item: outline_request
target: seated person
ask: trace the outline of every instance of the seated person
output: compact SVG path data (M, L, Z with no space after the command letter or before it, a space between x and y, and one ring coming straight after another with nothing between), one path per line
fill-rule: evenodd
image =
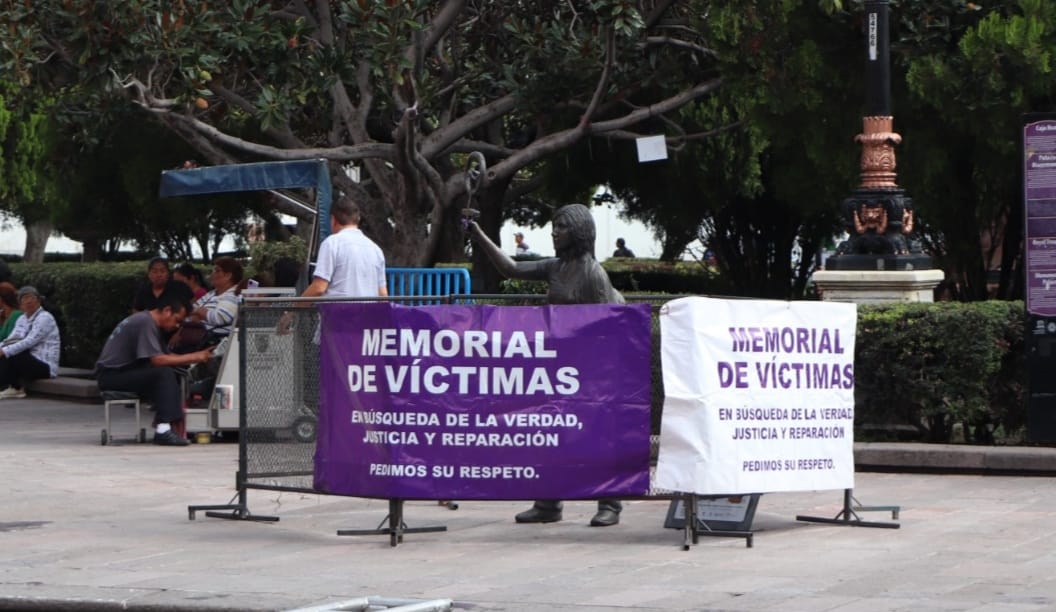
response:
M23 313L18 307L17 289L10 283L6 282L0 282L0 320L2 320L2 324L0 324L0 342L9 337L14 328L16 322Z
M521 256L531 254L531 249L527 242L525 241L523 233L519 232L514 233L515 246L515 255Z
M174 293L185 301L190 302L192 298L192 290L185 284L172 280L168 260L162 257L154 257L148 263L147 279L140 285L134 297L133 304L133 313L153 309L159 301L162 295L169 293Z
M616 248L611 257L618 258L634 258L635 256L633 252L627 247L624 239L619 237L616 241Z
M24 286L17 292L18 302L24 314L17 320L10 336L0 344L0 393L0 399L22 398L26 395L22 385L26 381L55 377L58 372L61 347L59 331L56 321L50 313L42 308L42 300L38 291L32 286Z
M177 435L172 429L172 423L183 419L183 400L176 367L208 362L212 354L211 348L184 354L170 354L165 351L164 333L176 330L185 317L189 307L187 302L173 295L162 295L153 309L132 314L118 324L105 343L95 367L99 389L103 391L117 391L134 392L153 404L156 413L154 443L159 445L184 446L190 444L185 437Z
M209 335L215 340L227 337L231 332L237 317L244 272L241 264L235 258L224 256L215 259L210 278L213 289L196 301L189 316L190 319L203 322Z
M184 283L191 289L193 296L193 300L198 300L207 293L204 277L198 267L193 264L188 262L180 265L172 272L172 277L175 281Z

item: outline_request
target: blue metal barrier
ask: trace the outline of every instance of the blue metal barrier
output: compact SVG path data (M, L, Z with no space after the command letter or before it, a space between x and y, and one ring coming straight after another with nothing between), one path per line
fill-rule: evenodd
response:
M471 293L471 283L468 271L464 268L386 268L386 277L389 296L407 296L440 297L452 295ZM443 300L422 300L416 301L400 302L411 305L441 304Z

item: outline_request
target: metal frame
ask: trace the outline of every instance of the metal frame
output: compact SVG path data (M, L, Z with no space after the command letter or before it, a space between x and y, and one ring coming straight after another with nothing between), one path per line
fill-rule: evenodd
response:
M315 210L316 220L312 238L309 242L305 270L309 269L316 246L330 234L329 220L332 198L332 189L327 160L315 159L225 165L162 171L159 189L159 197L177 197L219 193L251 191L268 191L285 200L293 202L303 208L310 209L310 207L276 190L280 189L303 188L315 189ZM300 283L306 285L307 275L303 274Z
M104 391L100 393L104 400L104 428L101 433L101 445L110 445L113 441L111 415L111 409L116 406L128 406L135 410L136 424L136 434L134 439L140 443L146 443L146 430L142 427L141 416L141 401L138 395L132 392L114 391ZM128 397L118 397L118 394Z

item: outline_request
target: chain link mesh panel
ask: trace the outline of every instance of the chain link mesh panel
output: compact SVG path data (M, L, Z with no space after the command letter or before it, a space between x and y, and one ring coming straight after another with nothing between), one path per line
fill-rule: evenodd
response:
M311 491L316 432L319 380L318 370L319 348L317 340L318 314L315 308L300 303L300 307L284 309L282 305L259 306L247 305L242 308L242 323L244 330L244 341L240 343L242 370L241 388L245 411L241 432L247 459L246 481L248 486Z

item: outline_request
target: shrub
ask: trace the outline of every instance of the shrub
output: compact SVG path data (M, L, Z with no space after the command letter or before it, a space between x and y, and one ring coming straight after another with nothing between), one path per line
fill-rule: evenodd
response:
M860 306L855 358L856 424L879 423L911 425L928 441L949 442L955 422L964 424L977 442L991 442L993 429L1001 425L1006 432L1022 427L1024 410L1022 399L1025 377L1023 361L1022 302L945 303Z
M146 261L112 263L76 263L70 262L35 264L16 263L11 265L15 286L33 285L45 296L44 307L55 316L60 330L62 345L61 364L65 366L91 368L108 336L117 323L130 314L133 297L138 286L145 276Z

